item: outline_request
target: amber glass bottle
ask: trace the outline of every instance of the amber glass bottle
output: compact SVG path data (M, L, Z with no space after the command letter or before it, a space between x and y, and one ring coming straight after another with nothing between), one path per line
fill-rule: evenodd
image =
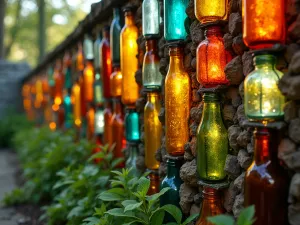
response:
M74 120L74 124L77 129L80 129L82 121L81 118L81 101L80 86L78 80L74 83L74 84L72 88L72 98L73 110Z
M272 130L267 128L257 128L254 132L254 163L247 169L245 180L245 206L254 205L256 213L254 225L279 225L288 224L287 215L288 203L287 203L289 187L289 180L287 172L281 167L277 156L280 139L279 131Z
M60 105L62 104L63 94L63 88L64 82L62 70L62 63L60 59L59 58L56 62L55 68L54 71L54 76L53 74L55 85L55 95L54 102L56 105Z
M285 9L285 2L287 1L281 0L264 1L260 0L243 0L243 5L242 9L243 15L243 38L245 43L249 48L254 49L269 48L278 43L284 44L286 36L285 34L286 30Z
M170 64L168 73L166 77L165 84L165 114L166 122L165 120L166 132L166 147L169 154L173 156L180 155L184 155L184 144L188 141L189 137L189 130L188 123L189 119L190 99L190 82L189 75L185 72L183 64L183 49L178 46L170 46Z
M155 39L148 39L150 40L146 40L146 52L144 56L143 67L143 86L147 89L160 89L161 87L162 80L162 76L159 70L159 64L160 60L158 55L157 42Z
M84 83L85 97L85 101L88 102L92 102L93 100L94 92L93 88L94 80L94 74L93 61L91 60L87 60L85 69L84 70Z
M110 77L111 95L113 97L121 97L122 95L122 74L118 65L115 65L114 68L114 70Z
M122 103L125 105L134 105L139 95L139 89L138 85L135 80L135 73L138 68L138 58L137 60L138 48L137 42L138 34L138 28L135 26L133 14L130 8L125 8L125 25L121 32L121 41L120 39L121 47L121 72L123 76L122 83Z
M94 106L90 103L88 112L87 113L87 139L91 141L93 140L95 133L95 110Z
M103 37L100 46L100 67L102 79L103 87L103 93L104 98L109 98L111 97L110 82L110 78L112 71L111 57L110 44L110 39L109 41L110 36L109 32L109 28L107 25L103 30Z
M160 112L161 106L160 101L159 94L155 92L152 92L147 94L148 98L148 100L145 106L144 113L144 128L145 150L145 164L148 169L155 170L159 168L159 162L155 159L155 155L156 151L160 148L161 144L162 132L162 126L160 121L159 120L158 116Z
M228 11L228 0L195 0L195 14L198 20L202 23L215 22L219 20L225 20L227 19Z
M119 98L115 98L114 100L113 98L114 109L114 113L111 119L112 133L112 143L116 144L115 145L114 154L114 158L124 158L124 156L122 150L125 146L123 145L126 143L124 133L124 116L122 110L122 106L121 102ZM123 163L118 166L120 167L124 167L125 163L123 161Z
M198 172L200 179L209 182L218 182L223 180L226 178L226 174L224 170L225 163L228 152L228 135L226 127L223 123L220 104L218 95L215 93L204 93L204 103L202 116L200 124L197 131L197 166Z
M113 144L112 135L112 122L111 124L112 118L112 105L110 101L106 101L104 105L104 144L108 144L111 145Z
M212 188L208 187L204 187L203 192L203 200L202 207L200 213L200 217L196 223L196 225L213 225L213 224L207 221L207 217L210 217L218 215L225 213L225 210L222 205L222 200L219 192L216 190Z
M155 171L151 171L151 172L148 177L150 180L150 187L148 191L147 195L152 195L158 193L160 190L160 181L158 173Z
M77 48L78 46L78 48L76 60L76 69L78 72L82 72L84 69L84 58L83 47L81 42L78 42Z

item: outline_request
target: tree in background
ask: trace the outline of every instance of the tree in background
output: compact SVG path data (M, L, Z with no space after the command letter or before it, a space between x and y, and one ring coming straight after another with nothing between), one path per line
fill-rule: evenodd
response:
M48 52L64 40L67 35L77 26L78 22L84 18L86 14L82 9L85 0L10 0L6 0L6 12L4 21L5 27L5 59L12 61L27 61L31 66L35 66L44 53L39 51L39 47L45 46L45 51ZM46 33L44 37L39 35L39 30L44 29L43 27L46 27ZM69 5L70 2L76 2L76 4ZM41 11L39 6L43 7ZM45 21L41 21L44 17ZM49 40L46 45L46 40ZM0 33L1 31L1 24L0 26Z
M4 57L4 17L5 13L6 1L4 0L0 0L0 59L3 59Z

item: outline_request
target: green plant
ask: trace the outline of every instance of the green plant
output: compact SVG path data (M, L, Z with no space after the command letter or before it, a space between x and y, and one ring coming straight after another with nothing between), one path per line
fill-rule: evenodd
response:
M252 225L255 221L254 217L255 213L255 207L253 206L251 206L244 209L243 209L238 218L236 224L233 218L233 217L226 215L220 215L212 217L207 218L208 221L216 225Z

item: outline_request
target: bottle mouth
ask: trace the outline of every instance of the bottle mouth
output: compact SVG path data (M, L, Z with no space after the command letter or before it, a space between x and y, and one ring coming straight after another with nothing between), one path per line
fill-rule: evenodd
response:
M276 57L273 55L268 54L265 54L261 55L256 55L253 59L255 67L256 65L260 65L265 63L269 63L274 64L276 63Z
M203 100L204 98L204 102L212 102L219 101L220 99L218 94L216 93L210 92L212 93L204 93Z

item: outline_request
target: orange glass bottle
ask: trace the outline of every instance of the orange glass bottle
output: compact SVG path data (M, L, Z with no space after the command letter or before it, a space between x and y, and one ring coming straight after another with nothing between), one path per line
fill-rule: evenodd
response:
M183 64L183 48L177 45L171 45L170 48L170 63L169 70L166 77L165 84L165 111L166 143L166 147L169 154L173 156L180 155L184 155L184 146L189 139L189 128L188 124L189 120L190 100L190 80L189 75L185 72Z
M114 70L110 77L111 96L114 97L121 97L122 95L122 74L118 65L115 65L114 68Z
M228 0L195 0L195 14L197 19L203 24L210 22L214 22L220 20L226 20L228 15Z
M111 124L112 118L112 106L111 102L107 100L104 104L104 138L104 142L105 146L107 144L112 145L113 143L112 137L113 139L112 132L112 122Z
M94 93L93 87L94 83L94 74L93 61L91 60L87 60L86 62L86 66L84 70L84 84L85 96L85 100L88 104L89 103L93 101Z
M121 41L120 39L121 47L121 72L123 76L122 83L122 100L123 104L128 105L134 105L139 95L139 89L138 85L135 80L135 73L138 68L138 60L136 56L138 55L138 47L137 43L138 33L138 28L135 26L133 14L130 8L125 8L125 25L121 32Z
M74 83L74 84L72 88L72 102L73 108L74 124L77 129L80 129L81 127L82 122L81 117L81 93L80 86L78 80Z
M155 171L151 171L151 172L148 177L149 180L150 178L150 187L148 191L147 195L152 195L158 193L160 190L160 181L158 173Z
M229 84L224 71L225 65L226 67L227 62L231 60L231 57L229 53L225 51L224 42L222 36L221 28L218 26L212 26L207 28L205 32L206 39L202 41L199 45L197 49L197 77L198 81L202 86L207 87L212 87L218 85L224 85Z
M254 132L254 162L247 170L245 178L245 206L254 205L256 213L255 216L256 219L253 225L279 225L288 224L287 216L288 202L289 180L287 172L282 168L277 157L279 143L281 138L278 131L265 128L257 128Z
M89 109L86 116L87 118L87 139L91 141L93 140L95 133L95 109L91 104L90 102L90 104Z
M81 116L85 116L87 109L86 111L85 97L84 82L83 75L83 71L85 67L84 62L84 56L82 44L80 41L78 44L78 48L76 64L76 69L79 77L78 78L78 83L80 87L80 100Z
M243 0L243 5L242 9L243 15L243 38L245 43L249 48L254 49L269 48L278 43L285 44L286 33L285 6L285 1L283 0L261 1L263 0Z
M145 152L145 164L148 169L155 170L159 168L159 162L155 159L155 155L156 151L160 148L161 144L162 132L162 125L158 117L161 107L160 101L159 94L155 92L152 92L147 94L148 98L148 102L146 103L144 113L144 118Z
M103 93L104 98L110 98L111 96L110 78L112 71L111 57L110 46L110 33L109 26L105 26L103 30L103 37L100 46L100 69L102 78L103 90L104 95Z
M114 109L114 113L111 119L112 135L112 143L116 144L115 145L115 148L113 154L114 154L114 158L124 158L124 156L122 150L125 146L124 145L125 136L124 135L124 116L122 110L122 106L121 102L119 98L115 98L113 99ZM120 164L119 167L124 167L125 165L125 163L124 162Z
M63 94L63 87L64 83L62 69L62 64L61 59L57 59L56 61L55 70L54 68L54 73L53 77L55 82L55 93L54 102L56 105L60 105L62 104Z
M222 205L222 200L219 191L209 187L204 187L203 192L203 200L202 207L200 213L200 217L196 223L196 225L213 225L213 224L207 221L207 217L210 217L218 215L225 213L225 210Z

